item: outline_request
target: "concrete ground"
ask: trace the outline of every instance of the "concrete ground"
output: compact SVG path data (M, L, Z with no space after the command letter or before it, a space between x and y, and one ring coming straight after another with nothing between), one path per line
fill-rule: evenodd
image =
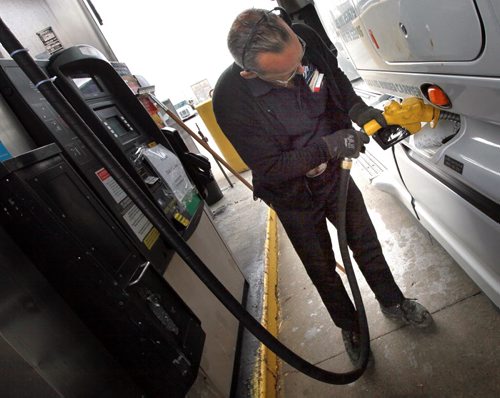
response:
M386 319L381 312L373 294L358 271L357 274L367 313L374 362L359 380L349 385L333 386L311 379L283 363L279 385L279 396L286 398L303 397L425 397L500 397L500 318L498 310L435 240L423 229L409 212L389 195L370 186L368 179L354 166L352 174L362 192L386 256L396 280L407 298L417 298L432 314L435 322L432 328L420 330ZM352 368L345 351L339 329L335 327L304 270L285 233L280 229L279 296L281 311L280 340L305 359L325 369L337 372L344 372ZM332 226L331 232L335 240L336 232ZM336 249L337 261L342 262Z

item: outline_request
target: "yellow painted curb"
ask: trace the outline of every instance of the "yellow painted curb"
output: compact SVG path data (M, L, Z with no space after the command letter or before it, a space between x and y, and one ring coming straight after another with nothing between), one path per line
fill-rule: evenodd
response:
M276 337L278 333L278 314L279 310L278 306L277 289L278 248L277 217L273 209L269 209L267 225L265 249L264 280L263 307L261 324L274 336ZM254 374L254 392L253 396L256 398L275 398L277 395L277 383L279 362L277 356L265 346L261 343L259 349L259 359L257 362L257 368Z

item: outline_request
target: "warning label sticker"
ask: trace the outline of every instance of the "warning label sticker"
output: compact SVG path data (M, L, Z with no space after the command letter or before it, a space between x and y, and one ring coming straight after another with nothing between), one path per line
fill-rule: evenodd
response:
M131 203L129 199L127 203L128 210L123 215L123 217L138 239L145 244L148 249L151 249L158 237L158 231L154 229L152 224L135 204ZM109 173L106 169L102 168L94 172L117 203L120 203L129 197L127 195L116 181ZM147 236L147 242L145 240Z
M144 243L146 247L150 250L159 238L159 232L156 228L152 228L152 229L149 233L144 240Z
M140 241L143 241L146 236L153 226L151 223L144 215L136 205L132 205L130 209L124 214L124 218L130 226Z
M123 190L116 181L109 173L106 169L102 168L95 172L95 173L116 202L119 203L127 197L126 193Z

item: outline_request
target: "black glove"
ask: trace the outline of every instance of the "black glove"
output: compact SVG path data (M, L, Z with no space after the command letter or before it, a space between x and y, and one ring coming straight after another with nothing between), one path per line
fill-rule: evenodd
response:
M360 128L363 128L365 124L372 120L376 120L380 126L384 127L388 125L387 124L382 112L382 111L367 105L363 103L356 103L348 112L350 119L356 123Z
M336 131L332 134L322 137L328 147L328 150L331 158L357 158L360 153L364 151L364 144L368 143L370 139L364 132L351 129L345 129Z

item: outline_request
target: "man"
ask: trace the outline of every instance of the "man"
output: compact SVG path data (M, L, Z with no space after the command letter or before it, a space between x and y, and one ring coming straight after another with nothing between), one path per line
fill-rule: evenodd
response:
M336 58L327 48L315 31L303 24L291 25L271 11L251 8L241 13L232 24L228 37L228 47L235 61L221 76L214 90L213 101L215 116L221 128L252 172L255 195L274 208L292 244L336 325L342 329L342 335L351 360L356 361L359 356L359 331L355 309L335 268L336 262L326 224L328 218L335 226L340 160L345 157L356 158L368 140L365 134L352 129L351 119L360 126L373 119L385 126L385 121L380 111L366 105L355 93L348 79L338 67ZM420 304L405 298L395 282L385 259L359 190L351 179L348 188L346 229L349 246L357 263L380 304L383 313L420 327L428 326L432 321L430 313Z

